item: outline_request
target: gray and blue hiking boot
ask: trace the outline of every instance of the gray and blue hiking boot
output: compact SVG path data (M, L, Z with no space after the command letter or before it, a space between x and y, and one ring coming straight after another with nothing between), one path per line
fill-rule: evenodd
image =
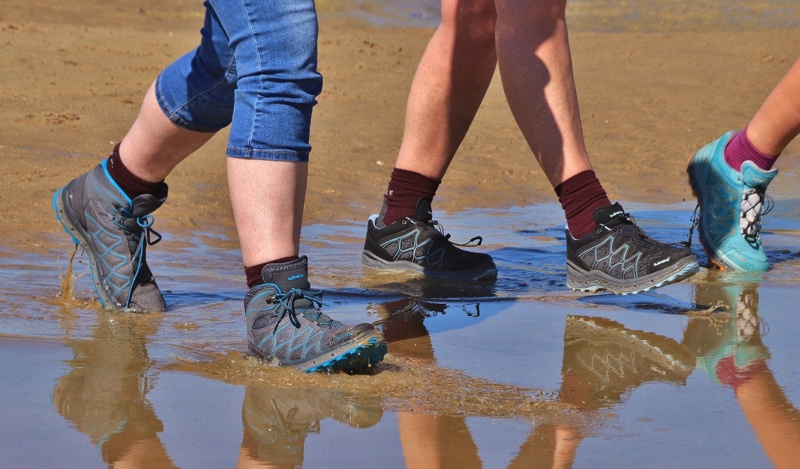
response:
M698 226L699 238L710 261L723 269L748 272L761 272L768 270L769 264L760 236L762 216L770 210L770 201L765 194L767 187L777 174L779 170L763 171L751 162L745 162L737 172L725 162L724 149L736 133L728 132L715 141L708 144L695 153L690 159L687 171L693 192L698 200L699 213Z
M145 194L131 200L108 173L106 160L89 172L75 179L54 194L53 205L57 219L76 245L80 245L89 257L95 289L103 306L108 309L138 312L158 312L167 310L164 299L146 262L146 246L157 243L161 238L152 228L154 219L150 214L163 204L167 196L166 184L162 194Z
M460 249L450 241L450 235L443 234L437 222L432 220L430 200L422 198L418 202L414 218L404 217L387 226L383 222L386 205L380 215L373 215L368 221L367 234L362 255L362 265L373 268L421 273L425 277L449 280L476 281L493 279L497 277L497 269L492 258L488 254L472 252ZM480 236L474 239L480 244Z
M361 371L381 361L387 351L387 345L382 334L372 324L346 325L332 319L320 311L322 292L309 290L307 257L303 256L296 260L274 264L267 264L262 271L263 284L251 288L244 299L249 350L250 354L260 359L274 362L281 366L291 366L305 372L324 371Z
M606 290L619 294L630 294L643 292L682 280L698 272L699 266L695 257L688 248L668 245L657 241L647 236L643 230L636 225L630 215L625 212L620 203L611 206L598 208L593 215L598 227L581 239L575 239L566 229L567 251L567 286L575 291L594 292Z

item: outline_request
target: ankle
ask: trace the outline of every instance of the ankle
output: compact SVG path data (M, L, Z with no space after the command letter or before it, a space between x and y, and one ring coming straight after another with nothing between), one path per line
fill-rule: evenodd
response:
M571 177L556 187L555 191L564 210L570 234L577 239L584 237L597 226L594 216L595 209L612 205L593 170L587 170Z
M381 217L384 224L388 225L404 217L414 218L420 199L432 200L441 182L418 173L411 171L394 168L386 193L384 194L385 206L381 213Z
M133 199L144 194L150 194L157 195L165 192L167 186L164 181L150 182L142 179L132 173L122 162L119 152L120 144L116 144L107 160L107 168L110 176L116 182L129 198Z
M752 143L747 135L747 126L742 131L733 137L726 146L724 152L724 158L727 164L733 169L740 172L744 162L750 161L763 171L767 171L771 170L778 155L770 155L760 152Z

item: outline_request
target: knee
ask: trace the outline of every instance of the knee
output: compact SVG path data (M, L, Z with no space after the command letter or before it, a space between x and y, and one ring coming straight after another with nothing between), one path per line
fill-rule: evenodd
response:
M497 15L493 0L468 1L464 0L444 0L442 4L442 26L451 29L458 40L471 42L472 46L478 48L482 47L493 48Z

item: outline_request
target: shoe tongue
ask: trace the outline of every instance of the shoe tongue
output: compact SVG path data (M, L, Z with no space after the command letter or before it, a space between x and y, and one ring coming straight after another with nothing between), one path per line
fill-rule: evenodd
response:
M307 273L308 267L308 260L306 256L303 256L298 259L281 263L274 263L266 264L262 270L262 278L265 283L272 283L278 286L283 294L294 288L305 290L309 290L310 286Z
M135 197L131 202L130 214L137 218L150 214L161 206L166 201L166 192L161 198L155 195L145 194Z
M426 198L420 198L417 203L415 214L415 219L420 221L427 222L432 220L432 214L431 201Z
M625 211L619 203L612 204L614 205L603 207L597 208L594 213L594 218L595 222L599 225L607 225L615 219L624 217Z
M749 186L759 189L763 192L765 192L767 187L777 174L779 170L775 169L768 171L763 171L750 161L746 161L741 168L742 180Z

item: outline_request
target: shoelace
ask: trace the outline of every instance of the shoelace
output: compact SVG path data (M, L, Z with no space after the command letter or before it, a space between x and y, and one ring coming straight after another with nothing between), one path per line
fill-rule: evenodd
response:
M757 243L760 237L761 225L761 221L762 217L770 212L774 206L774 201L762 191L755 189L750 189L743 192L742 201L740 205L740 217L739 222L740 228L740 232L747 242L751 244ZM691 245L694 229L699 225L699 219L700 203L698 202L690 218L691 224L687 241L680 243L689 248Z
M305 299L311 302L311 305L318 308L324 305L321 299L321 292L314 292L303 290L296 288L292 288L283 295L277 294L273 297L273 302L278 304L275 314L281 314L275 325L273 332L274 334L282 320L288 315L291 324L298 328L302 327L300 322L294 309L294 301L300 299ZM315 320L320 323L330 322L330 319L319 310ZM319 321L320 317L328 321Z
M743 192L742 200L740 206L740 220L739 218L740 232L748 243L753 244L757 243L760 236L762 216L767 214L772 210L774 203L772 199L766 196L764 192L753 188Z
M681 246L682 245L687 248L691 248L692 239L694 230L698 226L699 222L699 215L700 203L698 202L690 218L691 223L688 237L687 241L681 242Z
M142 228L143 232L140 238L138 246L133 256L137 261L137 268L133 278L135 280L139 276L145 255L146 247L148 245L156 245L162 238L162 236L152 228L154 221L154 217L151 215L145 215L136 218L136 222L139 227ZM132 297L134 284L132 282L125 305L125 309L129 307ZM156 239L152 239L152 235L156 235Z
M426 223L435 228L443 235L445 239L455 246L464 247L469 247L480 246L482 242L482 236L475 236L465 243L461 244L452 242L450 239L451 235L449 233L445 234L444 226L436 220L431 220Z
M620 221L614 225L599 224L608 231L612 231L616 230L621 236L623 233L623 227L617 227L616 225L631 226L632 232L631 236L633 244L637 244L640 240L652 246L654 244L652 240L636 223L632 215L628 213L622 213L622 214L611 219Z

